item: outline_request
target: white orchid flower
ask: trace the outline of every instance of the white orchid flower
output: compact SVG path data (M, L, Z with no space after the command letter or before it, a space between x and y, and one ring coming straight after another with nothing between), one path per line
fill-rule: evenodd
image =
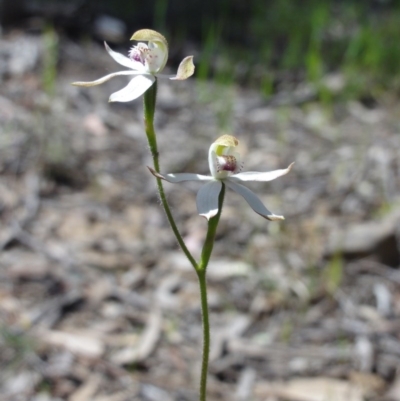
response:
M129 51L128 57L114 51L105 43L105 47L110 56L119 64L131 70L121 71L107 75L97 80L90 82L75 82L71 85L86 87L99 85L107 81L116 76L127 75L134 75L135 77L122 89L112 94L109 99L109 102L129 102L139 97L150 88L155 81L157 77L166 77L172 80L185 80L194 74L193 56L189 56L183 59L179 66L176 75L163 75L159 74L165 66L168 58L168 44L164 36L157 32L149 29L143 29L134 33L131 40L148 42L148 44L140 42Z
M240 159L240 155L233 150L239 143L235 137L228 135L224 135L219 138L210 146L209 153L209 165L211 176L202 175L190 173L164 174L158 173L150 167L149 168L153 175L172 183L177 183L187 181L208 181L199 191L196 200L198 213L203 216L208 220L216 215L218 212L219 195L224 184L242 196L256 213L269 220L284 220L283 216L275 215L266 208L256 194L244 186L240 184L241 182L254 181L260 181L265 182L273 180L288 173L291 169L294 163L290 164L288 168L267 172L245 172L241 173L242 165Z

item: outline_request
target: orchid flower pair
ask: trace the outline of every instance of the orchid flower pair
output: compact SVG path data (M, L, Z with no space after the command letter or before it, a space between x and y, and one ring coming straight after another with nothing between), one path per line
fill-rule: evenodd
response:
M217 215L219 208L218 203L221 190L224 184L242 196L256 213L269 220L284 220L283 216L276 215L269 211L254 193L239 183L250 181L261 181L265 182L273 180L288 173L294 163L290 164L288 168L269 172L249 172L241 173L242 165L240 155L234 150L239 142L235 137L228 135L223 135L212 144L209 150L209 165L211 176L187 173L175 174L161 174L149 167L153 175L172 183L188 181L208 181L198 192L196 201L199 214L209 219ZM131 69L130 70L113 73L91 82L76 82L72 84L78 86L89 87L101 84L116 76L125 75L132 75L136 76L124 88L112 94L109 99L110 102L129 102L144 94L154 83L157 77L167 77L173 80L183 80L188 78L194 73L193 56L189 56L183 59L178 68L177 74L173 76L167 76L159 74L165 66L168 58L168 44L165 38L158 32L148 29L143 29L134 33L131 40L146 41L149 45L140 42L130 50L128 57L114 51L105 43L106 50L116 62Z
M292 163L285 169L276 170L269 172L240 172L242 168L241 158L239 153L235 152L235 148L240 143L235 137L228 135L224 135L220 137L210 146L208 158L211 175L208 176L190 173L164 174L158 173L150 167L149 168L153 175L172 183L177 183L187 181L204 181L208 182L199 190L196 200L198 213L203 216L208 220L216 215L219 210L219 195L223 185L225 185L243 197L254 211L263 217L271 221L278 220L284 220L283 216L275 215L266 208L256 194L241 184L243 182L254 181L265 182L273 180L288 173L291 169L294 163Z
M129 69L107 75L93 82L75 82L73 85L87 87L101 84L116 76L123 75L134 75L127 86L111 95L109 102L127 102L135 99L144 94L144 111L146 134L156 170L149 168L152 174L158 178L158 189L162 203L173 232L182 250L196 271L199 279L203 325L203 353L200 384L200 401L206 401L208 363L210 348L210 329L208 313L206 271L212 251L220 215L220 207L222 207L225 185L242 196L256 213L268 220L284 220L283 216L273 214L264 205L257 195L240 183L254 181L268 182L286 174L291 170L293 163L286 168L269 172L241 172L242 164L240 154L235 150L239 143L237 139L230 135L224 135L220 137L210 146L208 158L211 175L204 175L189 173L163 174L159 172L159 155L155 132L153 127L154 113L156 102L156 78L166 65L168 54L168 45L166 39L156 31L145 29L135 32L131 39L140 42L131 49L128 57L113 51L105 44L107 51L114 60ZM188 181L206 181L205 185L199 190L196 200L197 208L199 214L209 220L207 233L199 262L194 259L187 247L177 227L173 217L160 179L173 183ZM176 76L167 76L174 80L183 80L194 74L193 56L188 56L180 63Z
M168 43L164 36L157 32L149 29L143 29L134 33L131 40L148 42L148 45L142 42L140 42L130 50L128 57L114 51L105 43L105 47L110 56L119 64L130 69L126 71L121 71L107 75L97 80L90 82L73 82L75 86L89 87L101 84L116 76L127 75L135 75L135 77L122 89L112 94L109 99L109 102L128 102L134 100L139 97L151 87L155 81L157 77L166 77L172 80L185 80L194 74L193 56L185 57L179 65L176 75L163 75L159 74L165 66L168 58Z

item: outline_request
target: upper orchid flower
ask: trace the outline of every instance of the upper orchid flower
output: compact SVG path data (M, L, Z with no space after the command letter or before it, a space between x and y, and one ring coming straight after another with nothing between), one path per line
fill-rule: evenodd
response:
M208 181L198 192L196 201L199 214L209 219L215 216L218 212L218 205L219 195L223 184L234 190L244 198L256 213L269 220L284 220L283 216L276 215L272 213L265 207L261 201L251 190L240 184L240 182L253 181L270 181L286 174L290 171L294 163L290 164L287 169L282 169L269 172L247 172L241 173L242 165L240 159L240 155L233 150L239 143L235 137L228 135L224 135L219 138L210 146L209 153L209 165L211 176L207 176L190 173L166 174L161 174L149 168L153 175L172 183L176 183L186 181Z
M163 76L173 80L184 80L194 74L193 56L189 56L183 59L179 66L176 75L159 75L165 66L168 58L168 44L164 36L157 32L149 29L143 29L134 33L131 40L142 41L148 42L148 45L142 42L140 42L129 51L128 57L114 51L105 43L106 50L116 62L132 70L116 72L105 76L95 81L89 82L74 82L73 85L78 86L89 87L101 84L116 76L123 75L136 75L126 87L112 94L109 99L110 102L127 102L135 99L142 95L155 81L157 76Z

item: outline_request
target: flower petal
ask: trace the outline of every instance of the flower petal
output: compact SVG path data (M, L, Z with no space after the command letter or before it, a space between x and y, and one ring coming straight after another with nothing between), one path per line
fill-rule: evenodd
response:
M225 134L216 139L211 146L216 150L217 148L217 146L221 146L231 148L235 147L239 145L239 143L238 139L233 136L228 134Z
M155 79L152 75L138 75L131 80L128 85L119 91L112 94L109 99L109 102L128 102L134 100L140 96L154 83Z
M172 183L177 183L187 181L210 181L214 179L210 176L206 176L197 174L188 173L166 174L157 173L153 168L149 167L148 168L150 171L155 177L160 178Z
M178 68L177 73L175 76L170 77L171 80L184 80L192 76L195 70L195 67L193 63L193 56L186 56L181 62Z
M208 220L216 215L218 212L219 195L221 191L222 187L222 181L212 181L207 183L202 187L200 189L197 195L196 202L199 215L203 216Z
M155 74L162 70L164 68L167 61L168 55L156 44L149 43L149 51L148 52L145 57L146 63L146 69L153 74ZM150 46L151 44L154 46Z
M89 87L99 85L107 81L116 76L125 75L134 75L141 74L138 72L132 71L128 70L130 71L122 71L110 74L107 75L97 80L89 82L75 82L71 84L75 86Z
M153 43L159 48L163 55L162 60L158 67L157 71L162 71L166 64L168 57L168 43L164 36L158 32L150 29L141 29L143 30L136 31L131 38L131 40L140 41L144 41L149 42L149 47L153 47Z
M246 172L240 173L230 177L230 180L235 182L256 181L260 181L265 182L273 180L288 173L291 169L294 164L295 163L291 163L287 169L276 170L269 172Z
M272 221L277 220L284 220L284 216L275 215L268 210L263 204L259 198L250 190L244 186L240 184L231 181L231 177L224 181L227 186L242 196L248 203L254 211L263 217L267 219Z
M130 40L141 41L160 43L165 47L168 48L168 44L166 38L158 32L150 29L143 29L136 31L130 39Z
M105 47L110 56L119 64L137 71L145 71L145 66L141 63L137 61L131 59L125 56L120 53L114 51L110 48L106 42L104 42Z

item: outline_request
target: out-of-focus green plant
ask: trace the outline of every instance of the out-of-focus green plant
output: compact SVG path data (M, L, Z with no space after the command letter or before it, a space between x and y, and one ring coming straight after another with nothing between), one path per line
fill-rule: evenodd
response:
M343 269L344 267L342 254L338 253L330 260L326 268L324 278L324 286L329 294L333 295L341 283L343 276Z
M52 25L48 25L45 30L43 34L44 52L42 70L42 81L45 92L50 96L54 94L57 75L58 49L58 41L59 41L57 33Z
M155 0L154 11L154 26L160 31L166 31L166 16L168 5L168 0Z
M307 70L307 76L310 81L318 81L323 76L324 70L322 52L324 28L327 24L328 18L328 10L327 3L322 2L313 9L310 22L311 24L311 28L308 51L305 57L305 61Z
M233 84L234 78L234 65L231 61L229 53L219 45L219 39L222 28L222 24L217 24L209 27L205 27L203 43L204 46L199 65L197 69L198 73L197 90L199 101L205 104L210 104L216 118L218 127L221 131L229 131L231 128L233 105L233 93L235 89ZM206 79L213 76L214 84L210 84Z
M396 0L379 1L293 0L218 0L208 0L187 2L183 6L181 0L158 0L127 2L123 0L99 0L92 5L99 11L119 16L131 25L141 25L145 21L153 21L154 27L164 31L168 27L168 34L179 47L184 43L198 43L201 52L197 58L200 62L197 72L199 78L219 77L226 68L215 60L222 54L228 61L236 81L258 88L264 95L269 96L286 84L285 89L291 89L299 82L309 81L317 86L318 95L326 101L331 99L328 89L318 82L329 72L341 72L345 77L344 95L352 97L364 95L366 91L399 88L400 54L399 28L400 24L400 2ZM40 0L44 3L55 0Z
M24 361L24 358L29 354L34 351L35 347L35 343L32 338L23 332L15 332L11 330L4 325L0 325L0 344L2 344L3 349L8 350L9 359L9 363L6 364L10 370L14 366L15 366Z
M383 89L399 87L398 71L400 71L400 43L398 36L400 21L400 3L391 2L379 6L365 2L353 1L338 3L332 0L324 2L313 0L298 1L294 0L270 1L253 0L243 5L233 2L230 9L217 9L218 20L211 14L203 19L203 48L198 76L202 78L211 77L215 79L224 72L224 66L215 62L215 55L223 54L230 66L233 80L258 88L266 96L270 96L283 83L292 87L298 82L308 81L316 86L318 97L328 105L337 94L332 92L324 83L325 75L332 72L342 72L345 83L342 94L347 97L363 97L367 91L378 95ZM243 16L240 20L237 11L243 7Z
M208 78L212 70L212 67L216 65L215 61L218 50L219 45L219 38L221 34L221 26L216 24L210 24L212 25L205 24L204 29L202 43L202 52L201 57L198 64L197 71L197 77L202 80L204 80Z

